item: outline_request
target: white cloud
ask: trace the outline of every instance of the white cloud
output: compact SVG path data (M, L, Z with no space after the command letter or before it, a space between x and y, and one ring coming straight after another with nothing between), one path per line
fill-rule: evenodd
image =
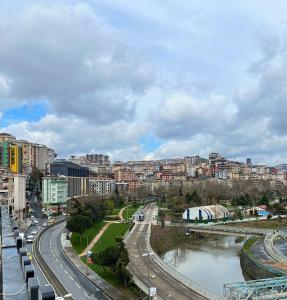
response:
M129 119L133 114L137 98L144 93L152 80L151 66L140 52L132 48L116 29L111 27L98 17L93 8L86 4L78 4L74 5L52 5L48 6L36 5L29 7L16 16L4 19L1 29L0 42L0 71L5 78L9 78L9 93L10 99L29 100L47 99L52 111L60 115L70 114L91 119L96 123L111 122L120 119ZM4 83L8 86L7 81L0 80L0 90Z
M20 138L39 143L45 144L55 149L58 154L65 157L73 153L82 154L92 152L109 153L113 159L127 159L139 156L143 157L143 150L138 143L139 136L143 134L144 129L142 125L137 123L130 123L123 121L115 122L109 125L97 126L88 121L76 118L62 117L61 118L56 115L49 114L37 122L19 122L0 129L0 132L8 132Z

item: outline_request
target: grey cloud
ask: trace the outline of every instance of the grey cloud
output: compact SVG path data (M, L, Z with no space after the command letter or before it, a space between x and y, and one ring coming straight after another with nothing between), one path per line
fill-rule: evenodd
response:
M48 100L57 113L79 115L84 118L92 118L94 122L111 121L128 118L134 111L133 105L137 98L143 94L152 81L151 67L143 55L136 50L131 48L121 35L98 18L94 10L89 5L80 4L73 6L60 5L51 7L35 5L23 11L20 15L13 18L4 20L0 29L0 73L10 79L9 99L35 99L44 98Z

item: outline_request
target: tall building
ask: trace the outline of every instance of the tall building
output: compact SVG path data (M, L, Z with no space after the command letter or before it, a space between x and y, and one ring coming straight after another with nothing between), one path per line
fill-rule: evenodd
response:
M22 173L22 147L18 145L11 145L13 144L9 145L9 155L10 171L14 173Z
M0 133L0 167L4 168L14 173L30 173L32 168L36 167L45 173L48 164L53 162L56 156L55 151L51 149L44 145L34 144L24 140L18 140L13 136L9 134L5 133Z
M8 205L9 209L17 219L21 220L23 219L26 206L26 176L21 174L2 174L0 177L0 199L1 205Z
M8 141L4 141L3 143L2 141L2 146L0 143L0 165L4 168L9 169L10 162L9 159L9 143Z
M16 137L10 134L4 133L0 133L0 142L14 142L16 141Z
M252 163L251 158L247 158L246 161L246 165L248 166L252 166Z

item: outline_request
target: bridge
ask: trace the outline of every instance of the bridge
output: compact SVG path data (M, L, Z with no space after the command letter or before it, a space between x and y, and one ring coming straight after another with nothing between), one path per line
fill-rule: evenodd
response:
M224 295L227 299L236 300L270 300L283 299L287 299L287 276L285 277L280 277L265 279L242 282L227 284L224 285Z

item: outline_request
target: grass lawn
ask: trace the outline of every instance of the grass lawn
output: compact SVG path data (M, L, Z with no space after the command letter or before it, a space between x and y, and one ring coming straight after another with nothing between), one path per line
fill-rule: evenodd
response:
M132 217L133 214L137 211L140 206L141 205L137 205L135 206L130 206L123 211L123 217L126 221L127 220Z
M109 213L111 215L118 215L120 211L122 208L116 208L112 209Z
M104 222L96 222L98 223L94 223L94 224L92 227L85 231L81 239L80 234L76 233L72 233L71 240L71 242L75 251L76 251L78 255L80 253L86 248L87 244L87 237L88 239L88 243L90 243L94 237L95 237L105 224Z
M116 244L115 238L118 236L122 236L123 237L129 228L131 224L117 223L112 223L106 230L92 249L93 252L96 253L101 251L110 246L112 246Z
M106 230L95 245L92 250L95 253L99 252L103 250L108 247L116 244L115 238L118 236L124 236L128 230L131 224L117 223L112 223ZM102 278L118 289L126 295L128 299L134 299L138 298L133 292L128 289L123 288L118 278L112 270L108 268L103 268L102 266L92 263L88 264L88 266ZM87 263L86 257L81 257L81 259L86 265Z
M88 266L102 278L114 286L118 288L119 287L121 287L121 283L120 282L113 272L108 268L105 268L105 270L102 266L94 264L95 263L90 263ZM81 260L86 264L87 264L87 260L85 255L84 257L81 257Z

